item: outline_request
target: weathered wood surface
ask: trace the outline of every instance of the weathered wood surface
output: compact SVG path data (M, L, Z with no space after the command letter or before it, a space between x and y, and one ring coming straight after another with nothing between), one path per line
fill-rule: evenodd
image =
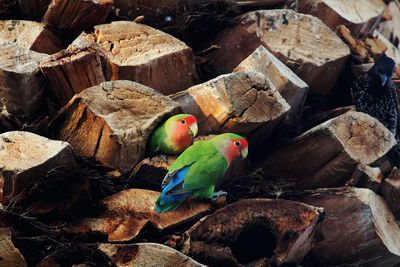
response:
M60 141L51 140L29 132L17 131L13 131L4 133L0 135L0 175L3 185L0 196L7 197L14 196L22 190L25 186L37 181L49 171L58 167L67 166L72 168L76 166L73 149L68 143Z
M384 179L381 187L380 194L386 201L391 210L396 218L396 219L400 219L400 203L399 205L400 197L400 174L397 168L395 166L389 176Z
M145 18L149 17L154 16L154 14L158 12L162 12L162 10L171 10L179 4L180 0L149 0L145 1L139 0L114 0L115 12L118 16L125 18L131 18L133 19L139 16L145 16Z
M7 266L24 267L28 265L18 249L13 244L11 235L12 235L10 224L5 221L0 214L0 266L7 267Z
M306 188L331 187L343 185L351 176L357 164L362 163L367 165L371 165L383 157L397 143L391 132L376 119L364 113L351 111L340 116L327 121L309 130L303 134L293 139L291 144L290 144L267 157L262 168L262 172L266 178L284 178L284 177L297 179L300 186Z
M384 178L381 169L378 167L371 167L362 163L357 165L351 177L350 183L360 188L366 188L371 190L375 192L376 194L380 190L381 184Z
M400 263L400 229L384 199L370 190L350 187L330 189L320 189L313 191L307 196L298 200L308 204L325 208L326 212L326 216L321 225L321 233L324 237L314 245L310 253L314 257L321 263L331 266L339 264L349 265L356 264L364 266L393 266Z
M169 98L150 88L134 82L117 80L119 81L105 82L89 88L74 96L69 103L65 106L54 124L54 130L57 138L71 143L77 153L89 157L95 157L102 161L123 171L127 171L132 168L144 157L148 138L157 125L166 117L177 114L179 110L178 104Z
M41 21L41 20L45 13L51 1L52 0L18 0L18 3L20 7L22 13L25 18L36 21Z
M167 34L148 26L126 21L117 21L109 24L97 25L94 29L94 33L89 34L83 33L71 44L71 46L83 48L89 46L99 47L104 53L113 66L111 75L113 80L117 79L122 80L132 80L157 90L166 95L183 90L197 83L198 80L194 63L194 57L191 48L181 41Z
M389 10L389 12L391 16L391 20L383 21L379 23L377 29L384 37L390 41L397 47L400 43L400 3L397 1L392 1L388 4Z
M238 17L238 24L224 31L218 35L213 43L221 47L221 48L209 54L209 58L219 71L223 73L231 72L236 66L262 44L267 48L280 60L297 74L302 80L308 84L310 88L310 92L320 94L328 94L337 80L350 52L349 48L343 42L339 37L322 22L318 19L312 16L297 13L292 10L260 10L247 13Z

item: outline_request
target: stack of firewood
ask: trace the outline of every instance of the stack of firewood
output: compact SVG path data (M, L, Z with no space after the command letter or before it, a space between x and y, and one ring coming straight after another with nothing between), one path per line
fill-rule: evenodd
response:
M392 80L400 89L400 3L396 0L253 0L249 1L235 0L69 0L0 0L0 156L0 266L273 266L291 264L306 266L356 265L365 266L392 266L400 264L400 175L390 153L397 143L395 136L375 118L355 110L351 103L350 87L358 76L369 69L377 58L384 53L396 61L396 69ZM249 143L249 157L244 161L233 161L217 188L229 192L215 201L188 199L175 211L156 214L155 203L161 191L161 182L175 158L149 157L146 148L151 132L169 117L180 112L196 115L201 140L220 133L231 132L245 136Z

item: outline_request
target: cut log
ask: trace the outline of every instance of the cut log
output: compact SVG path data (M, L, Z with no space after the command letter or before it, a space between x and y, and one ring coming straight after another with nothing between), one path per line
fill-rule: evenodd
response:
M323 209L292 201L263 199L247 199L229 205L202 219L186 232L183 236L184 240L180 249L184 253L203 263L212 266L278 266L300 262L310 249L314 241L314 236L325 213Z
M367 165L363 164L358 164L356 168L354 170L353 174L352 174L350 183L354 184L357 187L362 188L366 188L378 193L379 189L380 189L383 178L382 170L378 167L371 167Z
M273 6L284 3L286 1L284 0L237 0L235 1L238 6L249 7L258 7Z
M114 0L114 5L116 9L116 14L121 17L134 19L135 18L142 15L146 18L148 16L153 16L158 13L160 13L164 10L173 9L177 6L180 0L149 0L145 1L139 0Z
M390 15L391 13L392 19L390 20L381 22L378 26L377 30L387 39L395 45L393 46L399 46L400 42L400 3L397 1L392 1L388 4L389 10Z
M72 168L76 166L73 149L68 143L60 141L51 140L29 132L15 131L4 133L0 135L0 180L2 180L3 186L1 189L2 196L7 197L15 196L18 193L26 186L37 181L40 177L45 175L48 171L61 166L67 166Z
M397 219L400 219L400 174L397 168L395 167L387 178L385 178L382 184L380 194L385 199L387 203L394 215Z
M274 178L285 177L297 179L300 186L304 188L312 188L338 186L343 185L351 176L357 164L361 163L376 167L373 164L383 157L396 143L392 133L377 120L369 115L360 112L350 111L340 116L327 121L309 130L303 134L293 139L291 144L283 148L267 157L262 168L265 177Z
M51 1L52 0L18 0L19 5L23 15L29 20L40 21L44 15Z
M199 126L199 133L204 135L231 132L246 136L251 145L256 145L266 140L271 134L286 113L289 111L290 107L267 77L260 73L252 71L245 71L222 75L205 83L194 86L186 90L170 96L181 105L184 113L192 114L196 116Z
M103 67L100 54L99 56L100 51L89 47L81 49L77 48L73 48L62 51L41 62L39 66L46 79L50 89L56 97L61 106L65 105L74 95L80 93L85 89L99 84L102 82L106 81L103 71Z
M71 45L79 48L90 46L99 47L106 55L108 59L113 65L112 74L107 74L115 79L124 80L132 80L155 89L166 95L183 90L197 83L198 80L194 63L194 57L191 48L179 40L167 34L145 25L124 21L119 21L108 24L95 26L95 31L91 34L82 33Z
M295 133L299 126L302 115L304 104L308 90L308 85L303 81L294 73L263 46L259 46L250 56L245 59L233 70L234 72L249 70L260 72L268 77L284 99L285 99L291 108L285 116L283 125L293 133Z
M350 53L349 49L337 35L318 19L309 15L299 14L291 10L260 10L247 13L238 18L239 21L237 26L227 29L218 35L214 43L221 47L208 55L211 61L221 73L226 73L230 72L242 61L257 49L261 44L271 51L274 55L297 74L302 80L308 84L312 93L323 94L328 94L334 85ZM323 81L320 77L324 77Z
M347 187L335 189L321 189L310 192L309 196L299 199L308 204L323 207L326 211L326 216L321 225L321 233L323 237L311 250L311 255L326 266L342 265L381 266L393 266L400 263L400 229L396 222L394 217L383 198L379 196L370 190L356 188Z
M89 29L96 25L104 23L112 8L114 1L112 0L74 0L70 1L52 0L43 18L43 22L46 24L51 25L59 29L71 32L78 32Z
M128 241L134 239L142 230L145 226L150 224L158 230L162 231L181 224L198 219L211 211L211 203L198 200L187 200L174 211L163 213L156 213L155 207L157 198L160 194L159 192L142 189L129 189L120 192L105 199L102 202L106 210L104 214L97 218L85 218L79 221L74 222L69 228L74 233L80 232L99 231L108 234L108 241Z
M395 46L386 38L380 33L376 31L375 30L374 35L376 35L378 39L382 41L387 47L388 48L385 53L388 57L390 57L395 61L396 65L400 66L400 53L399 49ZM397 88L399 88L398 86Z
M45 105L43 96L44 84L44 80L41 74L38 66L40 61L47 59L48 55L21 48L13 44L2 44L0 48L0 100L3 112L6 110L9 113L20 116L33 116L38 112L42 110Z
M38 52L42 53L51 54L55 53L59 51L64 47L59 37L57 36L51 31L42 23L32 21L16 20L2 20L0 23L0 44L7 43L13 43L20 47L32 50Z
M119 81L105 82L89 88L74 96L71 100L63 109L54 123L53 129L58 139L70 142L76 152L84 156L96 158L123 171L127 171L132 168L144 157L148 138L157 125L165 118L179 113L180 109L177 103L169 98L150 88L134 82L117 80Z
M154 243L138 243L134 244L101 244L98 248L107 254L113 261L118 266L140 267L143 266L157 266L161 267L165 266L184 267L206 267L206 266L197 262L191 258L165 245Z
M24 267L28 265L18 249L14 245L11 238L12 232L9 224L0 216L0 265L5 267L9 266Z
M17 11L17 7L16 3L18 3L14 0L0 0L0 17L3 18L10 18L14 16L15 16L15 12Z
M379 22L385 10L384 6L375 4L373 0L319 0L315 1L311 0L302 0L304 1L299 1L298 12L310 14L319 18L329 27L334 31L338 26L343 24L350 28L351 32L355 34L355 36L363 35L364 36L372 33Z

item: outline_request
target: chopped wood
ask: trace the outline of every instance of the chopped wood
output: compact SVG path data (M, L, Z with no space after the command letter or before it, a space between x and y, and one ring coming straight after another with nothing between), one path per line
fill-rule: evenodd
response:
M397 219L400 219L400 202L399 204L400 196L400 174L397 168L395 167L387 178L385 178L382 184L380 194L385 199L387 203L394 215Z
M5 266L3 267L12 266L24 267L28 265L27 264L24 258L21 254L19 250L15 247L12 241L12 233L10 225L0 216L0 266Z
M70 142L76 152L87 157L94 157L106 163L123 171L127 171L132 168L144 157L147 141L151 133L163 119L178 113L180 109L177 103L169 98L150 88L134 82L117 80L119 81L105 82L89 88L74 96L71 100L63 109L54 125L54 130L58 139Z
M52 0L43 18L44 23L58 28L59 29L74 32L79 32L83 30L88 30L95 25L104 23L108 16L113 6L114 0L72 0L68 1L58 0Z
M400 262L400 229L396 222L394 217L384 199L370 190L361 188L343 187L345 188L327 189L320 189L309 192L309 195L298 200L308 204L325 208L326 212L326 216L321 225L321 233L323 237L315 245L309 254L325 265L332 266L340 264L350 265L354 264L364 266L394 266Z
M51 1L52 0L17 0L23 15L27 18L31 20L40 21L44 15Z
M170 96L181 105L184 113L192 114L196 116L199 126L199 133L204 135L231 132L244 135L248 137L248 141L255 145L264 141L268 138L286 113L289 111L290 107L267 77L259 72L251 71L243 71L220 76L207 82L192 87L186 90Z
M380 33L376 31L375 30L374 35L376 35L378 39L382 41L388 48L385 54L393 59L398 67L400 66L400 53L399 49L395 46L386 38ZM398 86L397 88L399 88Z
M119 266L141 267L142 266L163 266L186 267L206 267L206 266L198 262L176 250L164 245L156 243L136 243L134 244L101 244L98 248L104 252Z
M73 223L69 228L71 232L79 232L100 231L108 234L108 241L128 241L134 239L142 230L145 226L150 224L160 231L200 218L211 211L211 206L210 202L193 199L187 200L174 211L163 213L157 213L155 209L157 199L160 194L160 192L142 189L129 189L120 192L105 199L102 202L106 210L104 214L97 218L84 218Z
M116 11L115 11L118 16L126 18L135 18L143 15L146 19L148 15L151 21L151 17L158 13L162 13L162 10L169 9L176 7L182 0L149 0L145 1L139 0L114 0L114 4Z
M371 167L367 165L360 163L362 164L358 164L353 173L351 176L351 179L350 183L360 188L366 188L378 193L379 189L380 189L383 178L384 178L381 169L378 167Z
M60 166L67 166L72 168L76 166L73 149L68 143L60 141L51 140L29 132L17 131L13 131L4 133L0 135L0 175L3 185L0 196L9 197L14 196L22 190L26 186L37 181L49 171Z
M307 188L330 187L343 185L351 176L357 164L361 163L373 166L372 164L383 158L388 151L397 143L392 133L386 127L373 117L361 112L350 111L342 115L327 121L309 130L303 134L293 139L291 144L284 147L266 158L262 170L263 176L271 178L281 178L285 177L297 179L300 187Z
M0 16L3 18L8 18L15 14L14 13L17 9L16 0L0 0Z
M236 0L234 1L238 4L236 5L247 7L259 7L272 6L284 3L286 1L284 0Z
M308 84L312 93L323 94L329 94L339 76L350 52L349 48L343 42L337 35L318 19L312 16L297 13L292 10L260 10L247 13L238 17L238 25L228 29L219 34L214 43L222 48L210 53L209 57L219 71L223 73L231 72L237 65L257 49L261 44L269 50L280 60L297 74L302 80Z
M399 46L400 42L400 3L397 1L392 1L388 4L389 10L390 15L391 14L392 18L391 20L385 21L382 22L378 24L377 30L387 39L395 45L393 46Z
M107 24L95 26L95 31L91 34L82 33L70 46L81 47L92 46L99 47L104 53L113 66L112 73L108 75L120 80L132 80L157 90L166 95L183 90L197 83L198 80L194 63L194 56L191 48L181 41L167 34L148 26L132 22L124 21L120 21Z

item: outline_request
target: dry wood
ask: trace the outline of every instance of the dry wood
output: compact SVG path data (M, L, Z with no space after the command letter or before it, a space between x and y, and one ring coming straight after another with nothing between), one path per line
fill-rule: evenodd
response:
M334 189L320 189L310 192L309 196L300 199L301 201L311 205L324 207L326 211L326 216L321 225L321 233L323 237L314 247L310 253L314 257L320 262L329 266L333 266L339 264L350 265L354 264L362 266L394 266L400 262L400 229L396 222L392 213L385 202L385 200L370 190L349 187Z
M285 177L298 179L300 185L305 188L312 188L336 186L343 185L351 176L357 164L362 163L368 165L375 163L385 155L396 143L392 133L377 120L369 115L359 112L351 111L325 122L309 130L303 134L293 139L291 144L274 153L266 158L262 171L265 177L276 178Z
M119 266L141 267L142 266L163 266L186 267L207 267L204 265L199 263L187 256L167 246L156 243L137 243L133 244L103 244L99 245L99 249L103 251Z
M16 1L14 0L0 0L0 16L3 17L8 17L12 16L14 12L15 12L17 8L16 5Z
M66 142L51 140L29 132L15 131L4 133L0 135L0 178L3 184L0 195L7 197L13 196L20 192L23 188L31 183L35 182L49 171L60 166L67 166L73 168L76 164L72 147Z
M112 8L114 0L71 0L67 1L59 0L52 0L43 18L44 23L57 27L58 29L65 30L72 32L79 32L83 30L87 30L96 25L104 23Z
M340 25L344 24L350 28L351 32L358 36L361 34L366 35L373 32L381 18L381 17L385 10L384 6L375 4L373 0L304 0L299 2L298 11L302 13L310 14L315 16L322 20L327 26L334 30Z
M400 66L400 52L398 48L394 46L391 42L380 33L376 31L375 30L374 35L376 35L378 39L382 41L387 47L388 48L385 53L388 57L390 57L395 61L396 65Z
M208 201L192 200L186 200L179 208L174 211L165 213L156 213L155 206L156 201L160 193L156 191L152 191L143 189L129 189L120 192L105 199L101 202L105 205L106 212L97 218L85 218L74 223L68 228L73 232L85 232L97 230L108 234L108 241L129 241L136 237L146 225L150 224L159 230L164 230L184 223L193 220L200 218L211 211L211 205Z
M200 134L214 134L224 132L233 132L239 134L245 135L253 145L263 142L267 139L290 108L290 107L267 77L260 73L252 71L242 71L224 75L218 77L205 83L194 86L186 90L170 96L181 105L184 112L195 115L198 121Z
M41 20L47 9L49 4L50 4L51 0L18 0L19 5L23 15L30 20L41 21Z
M259 7L272 6L280 4L286 1L284 0L235 0L236 4L240 6L251 7Z
M351 181L349 182L360 188L366 188L378 193L379 189L380 189L383 178L382 170L378 167L371 167L367 165L363 164L358 164L353 173L351 176Z
M11 238L12 233L10 225L0 216L0 266L8 267L6 266L24 267L28 265L25 260L19 251L14 245Z
M89 88L74 96L64 108L54 125L57 138L69 142L79 154L89 157L95 157L102 161L123 171L133 168L144 156L148 138L157 125L166 117L177 114L180 110L178 104L169 98L150 88L133 81L119 81L105 82Z
M39 70L39 62L47 58L48 55L40 53L23 48L21 48L13 44L2 44L0 47L0 109L2 113L8 112L9 113L20 116L31 116L43 109L44 105L43 93L44 85L44 80Z
M397 168L395 167L387 178L385 178L382 184L380 193L387 203L394 215L397 219L400 219L400 201L399 203L400 197L400 174Z
M88 47L90 48L72 48L65 50L53 55L46 60L42 61L39 67L44 75L51 90L58 100L61 105L65 105L72 97L87 88L97 85L106 80L103 71L104 60L103 64L98 50Z
M194 63L194 57L191 48L181 41L167 34L145 25L124 21L120 21L107 24L95 26L95 31L91 34L82 33L71 45L79 48L90 46L100 47L108 59L113 65L112 73L106 74L114 79L135 81L157 90L166 95L186 89L195 84L198 80Z
M397 47L400 43L400 3L397 1L392 1L388 4L389 8L389 11L393 19L379 23L377 30L387 39L391 41Z
M147 16L151 16L164 9L170 9L176 7L180 0L145 0L147 1L139 0L114 0L114 5L116 9L116 13L118 16L131 18L135 18L144 15L146 19Z
M350 53L349 49L337 35L318 19L309 15L299 14L291 10L261 10L247 13L239 17L239 22L237 26L228 29L219 34L214 43L218 44L221 48L210 54L209 57L219 71L223 73L231 72L241 61L247 57L262 44L267 48L279 59L292 70L305 82L309 85L311 92L321 94L328 94L335 83L346 61L347 57Z

